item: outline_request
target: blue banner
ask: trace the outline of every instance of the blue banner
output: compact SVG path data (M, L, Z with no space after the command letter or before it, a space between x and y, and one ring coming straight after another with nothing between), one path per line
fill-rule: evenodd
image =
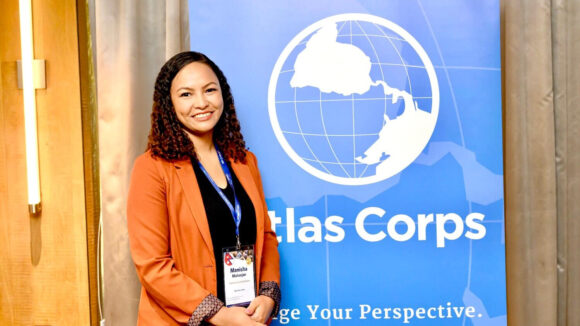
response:
M231 85L247 146L258 156L271 220L280 242L282 285L282 311L273 324L316 325L506 325L506 306L499 0L469 1L460 0L418 1L208 1L190 1L191 49L205 53L222 68Z

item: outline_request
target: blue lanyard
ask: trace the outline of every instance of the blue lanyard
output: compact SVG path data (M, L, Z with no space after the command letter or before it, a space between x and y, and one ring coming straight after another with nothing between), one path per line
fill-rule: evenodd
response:
M241 208L240 204L236 195L235 189L230 171L220 151L216 146L216 150L221 166L226 178L228 183L233 190L234 198L234 202L235 208L224 193L221 188L219 188L202 164L198 161L199 166L202 171L228 207L231 213L235 223L236 227L236 244L239 249L241 245L239 234L239 227L241 220Z

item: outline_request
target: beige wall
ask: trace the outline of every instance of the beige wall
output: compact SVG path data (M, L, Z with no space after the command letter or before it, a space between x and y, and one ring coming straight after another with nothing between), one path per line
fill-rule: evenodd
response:
M28 213L27 198L23 110L22 105L22 91L17 89L16 76L16 60L20 58L18 0L1 0L0 5L0 252L0 325L90 325L89 272L87 254L87 225L85 199L85 181L83 165L83 140L81 114L81 101L76 1L32 0L34 33L35 59L46 59L46 72L47 88L36 92L42 204L42 215L38 218L31 218ZM38 263L34 265L31 257L33 252L40 255Z

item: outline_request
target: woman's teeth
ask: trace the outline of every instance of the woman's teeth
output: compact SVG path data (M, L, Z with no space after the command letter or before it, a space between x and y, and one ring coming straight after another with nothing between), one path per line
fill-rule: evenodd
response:
M212 113L208 112L206 113L202 113L194 115L194 118L203 118L208 116Z

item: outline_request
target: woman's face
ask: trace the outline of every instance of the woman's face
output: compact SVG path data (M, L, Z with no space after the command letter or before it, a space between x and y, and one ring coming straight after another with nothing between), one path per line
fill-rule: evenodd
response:
M172 81L170 92L172 102L178 119L182 124L190 137L201 137L213 134L213 130L219 119L223 111L223 98L218 78L210 67L204 63L196 62L192 62L181 69Z

